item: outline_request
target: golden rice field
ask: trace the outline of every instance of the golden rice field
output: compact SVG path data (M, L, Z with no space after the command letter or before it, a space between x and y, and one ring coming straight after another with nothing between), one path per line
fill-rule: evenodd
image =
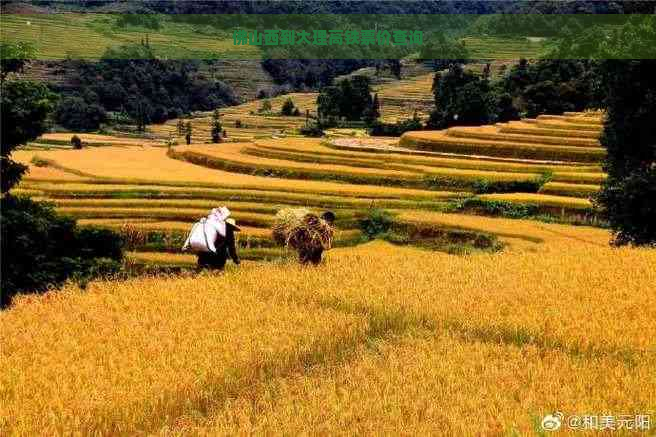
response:
M656 251L609 247L610 233L600 228L451 213L447 206L469 199L515 205L532 205L557 217L589 214L593 207L589 199L606 177L599 164L604 152L598 142L601 113L570 113L492 126L406 133L401 139L369 138L314 139L295 136L304 118L275 116L286 96L272 98L272 114L258 114L261 100L221 111L230 142L209 145L209 113L193 118L194 144L163 148L161 142L89 135L82 139L95 147L67 150L68 133L43 138L53 147L31 146L12 155L31 168L15 192L52 202L58 211L77 218L80 226L101 226L138 235L126 255L126 266L166 267L168 275L98 280L81 289L73 283L45 295L17 297L12 308L0 313L0 435L328 435L544 435L539 423L547 413L656 416L656 295L651 292L656 279ZM317 269L298 266L289 252L272 245L270 229L276 210L291 205L336 212L335 247ZM218 205L227 205L242 228L237 244L244 263L221 274L195 273L196 256L179 251L191 223ZM358 222L371 207L389 209L397 226L430 234L486 236L499 243L497 250L475 250L458 255L380 240L365 243ZM429 96L429 76L378 85L384 113L390 120ZM475 193L476 184L528 182L543 179L539 192ZM317 95L295 94L291 96L302 111L312 110ZM155 136L166 140L176 129L176 121L150 128Z
M654 250L608 248L608 233L598 229L474 217L458 220L454 221L491 230L511 229L534 237L534 248L460 257L379 243L329 251L327 261L318 268L304 268L293 264L246 264L225 274L148 278L92 283L83 291L72 285L59 292L17 299L15 307L0 314L0 387L0 431L6 435L67 434L233 435L238 434L360 434L519 435L540 434L540 418L555 411L573 414L656 414L656 296L648 292L656 279ZM438 222L450 214L408 213L408 219Z
M122 230L126 223L144 233L146 240L165 234L164 242L145 244L134 261L190 266L190 256L177 257L171 252L179 249L185 230L208 210L220 204L228 204L244 229L242 244L247 248L269 247L268 232L276 211L286 206L305 206L318 210L326 208L336 210L342 233L337 245L352 245L362 240L357 221L368 208L376 207L403 212L448 209L449 201L470 197L476 184L482 180L494 183L530 182L548 176L548 180L537 193L481 194L479 200L536 206L540 211L562 217L589 218L594 206L587 198L596 192L605 177L598 162L545 160L445 153L439 149L423 151L391 145L388 139L355 138L344 141L289 137L285 138L258 138L247 141L172 147L168 149L147 143L142 146L126 144L70 150L27 149L15 153L16 159L30 165L30 172L16 192L52 202L59 212L78 218L83 226L102 226ZM452 128L440 134L449 137L478 141L476 135L506 135L489 126L478 128ZM546 117L546 121L563 123L570 119L582 126L597 118L584 114L570 114L558 119ZM539 142L524 142L513 146L543 147ZM111 143L111 138L99 137L95 140ZM430 226L449 229L444 223ZM569 146L583 150L590 145ZM475 232L501 235L473 228Z
M37 141L28 144L24 149L28 150L32 149L37 150L42 150L49 147L54 148L72 148L71 141L72 136L75 135L80 138L84 146L142 146L146 145L153 146L165 146L164 142L157 140L151 140L142 138L130 137L122 137L102 134L84 133L45 133L39 137Z
M518 122L539 134L533 135L501 132L502 128L515 124L450 129L440 132L426 131L406 134L397 145L393 139L357 137L317 139L291 136L277 138L263 134L268 127L255 123L252 127L260 134L245 141L163 148L155 141L87 134L82 139L103 147L87 147L82 150L34 147L15 152L15 158L30 165L30 171L16 192L53 202L58 211L78 219L82 225L108 227L126 233L126 223L144 236L137 243L138 253L129 257L135 263L180 266L192 266L193 256L176 255L188 227L211 208L223 204L228 204L244 229L239 245L249 250L248 259L271 259L269 229L276 211L287 206L305 206L316 210L331 209L337 212L340 235L336 240L337 246L349 246L363 241L358 222L370 207L395 210L401 222L417 226L406 214L430 211L449 211L453 202L472 197L478 183L530 183L548 177L536 193L497 193L475 195L481 201L533 207L560 220L588 221L594 218L593 205L588 199L605 179L598 160L592 159L589 150L602 150L596 138L581 138L576 135L599 129L600 114L572 113L561 116L542 116L537 119ZM418 76L406 81L382 83L380 88L397 99L412 94L413 87L424 82L428 87L428 76ZM224 111L224 127L229 117L247 112L256 120L276 118L256 113L261 103L255 101ZM444 137L451 145L446 148L439 144L405 147L406 136ZM589 158L581 160L548 158L543 151L572 150ZM291 95L302 109L310 109L315 99L305 94ZM68 134L48 134L42 141L64 143ZM508 237L505 251L526 243L521 238ZM575 125L573 130L540 127L539 123ZM467 231L504 237L504 233L485 231L474 226ZM447 222L430 223L428 228L453 229ZM286 96L270 99L276 112ZM462 223L462 216L446 214L444 218ZM506 148L513 153L496 154L488 151ZM483 142L488 149L472 153ZM157 128L176 128L170 123Z

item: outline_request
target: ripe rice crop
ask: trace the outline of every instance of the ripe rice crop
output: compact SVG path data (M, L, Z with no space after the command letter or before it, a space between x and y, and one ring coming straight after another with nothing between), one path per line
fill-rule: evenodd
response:
M508 141L515 141L521 143L532 143L563 146L601 147L598 139L562 136L558 137L540 136L525 134L517 134L505 133L495 126L483 126L479 127L459 127L447 129L447 134L452 137L481 139L485 140Z
M131 208L140 209L161 208L187 208L200 209L204 208L208 211L221 205L216 201L206 200L187 200L165 199L54 199L50 201L58 207L73 207L78 208L82 207L93 208ZM231 201L228 206L231 211L252 212L274 214L283 205L264 205L258 202L245 202Z
M249 143L224 144L221 148L208 146L196 145L173 149L173 157L179 157L188 159L193 156L201 155L213 159L216 164L223 163L227 168L231 164L247 168L269 170L277 169L283 171L303 173L318 175L327 174L336 177L343 175L351 175L363 177L388 177L412 179L416 175L411 172L354 167L338 165L302 163L277 159L262 158L250 156L240 152Z
M599 172L576 172L560 171L556 171L551 175L551 180L559 182L563 182L573 184L586 184L590 185L602 183L606 178L606 174Z
M433 199L453 196L453 193L435 192L424 190L341 183L326 181L296 180L280 179L229 172L203 167L167 157L165 149L152 147L128 148L105 147L72 151L50 151L38 152L39 157L61 163L65 163L65 167L77 171L87 173L99 178L96 183L120 185L119 184L146 186L159 185L177 186L181 191L203 188L225 188L285 191L304 193L321 193L329 195L343 195L357 197L380 197L406 199ZM35 154L27 151L18 151L11 154L16 160L29 164ZM75 190L73 184L60 189Z
M501 133L517 134L532 135L548 137L568 138L572 137L577 138L599 139L599 132L586 131L582 130L573 130L555 129L538 127L534 125L523 122L512 122L500 126L499 129Z
M87 181L90 179L81 176L65 172L54 168L31 165L24 177L25 179L34 180L57 181Z
M64 186L38 183L38 184L22 182L21 187L31 187L12 190L21 193L33 195L54 201L85 200L115 199L120 200L128 199L137 201L141 199L148 200L194 201L207 202L213 204L220 202L230 204L234 202L257 202L263 204L279 205L283 204L339 208L347 207L352 208L367 208L371 207L392 208L436 208L441 204L440 199L458 198L462 193L448 192L435 192L435 201L428 199L407 200L385 197L385 190L381 189L380 197L355 197L322 195L310 195L302 192L298 193L281 191L273 191L242 189L198 189L182 187L152 186L73 184ZM356 196L358 193L348 193Z
M443 131L418 131L414 132L407 132L401 137L400 144L407 147L428 150L452 153L471 154L531 159L544 159L564 161L596 162L602 159L605 154L605 150L601 148L570 146L557 146L528 143L524 144L511 142L453 138L448 136Z
M592 125L601 127L603 124L603 116L599 113L588 113L588 115L583 115L587 113L579 113L567 114L563 115L539 115L536 120L543 121L550 121L548 120L559 121L565 123L570 123Z
M296 162L305 162L329 165L346 165L358 168L362 167L377 168L384 170L394 170L410 172L426 175L442 176L465 180L478 179L501 180L523 180L538 177L539 173L527 173L499 171L483 171L475 169L476 163L463 160L470 168L460 168L458 162L451 162L447 159L443 159L445 167L440 167L429 165L437 163L426 160L428 165L399 164L392 156L377 160L356 160L345 157L323 157L315 152L304 153L269 151L261 147L257 148L243 148L241 154L268 159L285 160ZM499 168L503 168L502 164L497 166ZM464 167L468 166L460 164Z
M257 140L253 148L273 155L279 154L287 159L302 159L311 162L324 162L324 159L329 159L336 163L342 162L346 165L366 165L371 167L409 169L419 169L415 166L421 166L502 172L541 173L549 171L570 172L594 172L600 168L593 166L582 166L555 164L539 164L527 162L522 163L518 162L499 161L471 158L435 156L416 156L391 152L387 153L376 153L348 150L331 147L331 143L326 144L315 139L290 139L286 140ZM369 138L366 143L370 145L383 141L376 138ZM251 153L252 148L246 148L246 153Z
M274 239L279 245L293 248L299 251L319 248L328 250L332 247L334 234L333 226L306 208L286 208L281 210L276 214L272 230L272 235Z
M262 172L279 177L307 179L327 179L344 180L348 182L421 187L432 187L431 177L450 181L443 186L462 190L470 188L472 183L478 180L483 179L494 181L508 181L529 180L537 178L540 174L520 173L486 172L474 170L420 166L408 167L408 171L389 170L372 168L353 167L345 165L319 164L260 157L246 154L241 148L240 144L235 143L217 150L213 148L199 146L187 147L183 149L176 149L170 153L171 156L201 165L224 170L240 172Z
M538 127L556 130L564 130L568 131L573 130L577 131L579 130L591 132L600 134L603 129L603 126L595 124L570 123L566 122L552 121L541 121L538 119L536 123Z
M172 266L189 268L197 266L197 256L191 253L146 252L127 252L127 264L137 264L163 266ZM242 248L238 250L240 259L248 261L267 261L278 260L284 258L289 258L290 254L279 248L265 247L258 247L254 248Z
M461 229L492 234L500 236L502 240L508 239L521 240L537 244L533 249L547 252L563 249L568 241L577 241L595 246L607 246L610 237L607 231L591 227L548 224L525 220L507 219L423 211L398 211L397 217L399 221L413 224L435 226L448 229Z
M133 218L110 218L108 219L80 219L76 222L82 226L88 226L105 227L120 230L127 224L136 229L146 231L181 232L185 233L190 231L192 225L188 222L176 221L163 221L155 219ZM252 238L265 239L272 239L271 229L267 228L247 226L240 224L240 232L236 235L239 240ZM363 233L358 229L335 229L335 244L338 246L353 242L361 237Z
M192 226L189 222L177 221L163 221L152 218L135 218L126 217L122 218L96 219L80 219L76 222L82 226L93 226L113 228L119 230L123 228L126 224L136 229L144 231L184 232L189 232ZM240 230L239 237L244 236L250 237L269 238L271 237L270 229L254 227L240 225Z
M540 189L540 193L576 197L590 197L597 193L600 189L600 185L584 184L576 184L556 182L548 182Z
M173 418L202 409L218 398L231 396L263 374L285 374L298 366L363 336L366 328L363 318L317 307L308 318L306 305L276 302L236 287L227 292L209 283L199 289L198 277L178 282L174 279L159 280L158 291L149 288L150 279L109 283L82 293L74 287L43 298L28 298L11 311L0 314L3 335L0 359L4 370L0 378L3 389L0 423L4 433L19 434L76 432L80 433L133 434L139 430L157 430L165 417ZM38 330L42 335L32 336Z
M482 227L508 228L540 237L535 250L460 257L379 243L330 251L321 267L309 269L287 263L245 267L224 274L92 283L85 292L71 286L63 292L20 298L14 308L0 314L2 382L0 423L7 434L60 433L228 435L251 433L379 434L404 430L414 434L528 434L538 431L541 417L558 409L570 414L591 411L654 414L656 325L656 296L647 292L656 280L656 252L640 249L607 247L608 232L597 229L543 224L525 221L454 216L454 221L478 220ZM439 221L443 215L423 214L415 219Z
M163 142L144 138L120 137L108 135L87 133L45 133L36 140L37 143L52 144L61 144L70 145L72 136L77 136L81 139L84 146L165 146Z
M201 209L185 208L146 208L142 209L134 208L102 207L104 208L90 207L61 207L56 210L64 215L70 216L76 218L139 218L154 219L172 221L186 221L193 222L198 220L203 217L207 216L208 212L206 208ZM252 226L267 226L271 221L273 216L259 213L240 211L235 211L234 218L240 223Z

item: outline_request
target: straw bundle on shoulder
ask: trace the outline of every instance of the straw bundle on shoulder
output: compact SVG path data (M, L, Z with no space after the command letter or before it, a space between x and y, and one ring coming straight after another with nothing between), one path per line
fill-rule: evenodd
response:
M287 246L299 250L313 248L322 248L325 250L332 248L332 243L334 231L332 226L306 208L286 208L279 211L275 217L272 234L275 240L278 244Z

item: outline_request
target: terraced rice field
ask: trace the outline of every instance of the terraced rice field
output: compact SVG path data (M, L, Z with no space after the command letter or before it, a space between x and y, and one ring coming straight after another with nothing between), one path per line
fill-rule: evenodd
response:
M480 183L530 183L548 177L538 193L515 193L478 194L480 200L534 206L547 213L589 215L593 207L587 197L595 193L605 176L596 160L547 160L541 155L524 158L466 153L467 149L447 154L438 143L430 142L420 145L421 149L403 147L407 140L420 141L423 134L434 142L434 132L406 133L398 147L389 139L355 138L345 141L304 138L259 138L244 142L179 146L168 149L152 145L134 147L129 143L79 150L21 150L14 155L19 161L32 164L30 172L17 191L53 202L59 211L80 219L84 226L104 226L122 230L126 223L143 233L150 242L139 247L139 261L171 259L172 265L189 265L189 257L177 258L173 254L191 223L219 204L228 204L244 228L240 245L256 251L250 255L268 257L270 253L257 251L271 246L268 230L276 210L286 206L300 205L318 209L329 208L337 211L341 232L337 245L351 245L362 239L357 222L367 208L376 207L397 211L448 210L450 202L472 196ZM596 139L571 137L568 130L556 129L563 136L500 133L505 125L474 128L452 128L437 134L452 141L474 142L499 143L510 148L566 148L584 152L589 148L600 149ZM560 117L542 117L521 122L535 131L554 130L540 127L538 123L575 124L580 127L599 126L598 115L570 114ZM112 138L88 138L111 143ZM574 128L571 132L588 132ZM159 255L152 250L165 251Z
M440 131L427 131L409 132L403 135L399 144L408 148L438 153L462 155L475 155L522 162L540 161L544 171L550 172L550 181L542 186L540 193L573 197L589 197L598 191L606 176L601 170L599 164L605 155L605 151L598 142L602 127L601 113L567 113L562 116L543 115L533 119L527 119L517 122L502 123L492 126L470 127L456 127Z
M260 112L264 100L253 100L237 106L220 109L222 126L227 131L227 141L240 141L281 136L297 136L298 129L306 124L306 112L312 117L316 116L316 100L319 93L292 93L267 99L272 108L267 112ZM426 73L398 81L392 81L374 86L374 92L378 93L381 105L381 117L384 122L391 122L411 118L416 110L419 118L426 118L433 105L431 90L433 74ZM191 122L193 129L193 142L198 143L209 142L211 138L211 112L195 114L191 119L182 120ZM151 125L147 131L159 139L173 138L180 144L184 144L184 137L177 132L177 118L160 125ZM300 112L300 116L281 116L280 112L283 104L290 97Z
M295 134L299 128L305 124L305 116L308 109L313 116L316 111L316 93L293 93L268 99L272 107L271 112L263 113L259 112L262 106L263 100L255 100L237 106L220 109L222 126L228 134L227 141ZM183 122L191 122L193 129L193 142L211 142L211 112L197 114L192 118ZM160 138L174 137L179 144L184 144L184 135L178 135L177 128L178 119L173 119L161 125L153 125L149 127L149 132ZM292 99L301 112L301 116L283 116L279 115L283 104L288 97Z
M540 116L534 120L523 120L519 122L500 123L494 126L452 128L442 131L428 131L410 132L403 135L400 143L405 146L428 150L434 150L453 153L474 154L514 158L580 162L599 162L606 154L597 141L602 129L601 124L581 124L579 120L587 118L579 115L572 115L561 121L553 121L545 116Z
M537 206L547 211L586 212L592 207L587 197L604 178L597 159L579 159L571 150L599 149L594 136L598 115L569 114L501 126L451 129L439 136L475 145L454 151L426 136L420 149L396 144L396 139L358 138L335 140L299 138L253 138L241 142L168 148L126 144L71 150L20 150L12 157L31 166L16 192L52 202L59 211L78 218L79 225L109 227L130 236L126 265L150 271L153 266L178 275L91 282L84 291L72 284L42 296L17 297L14 307L0 314L0 435L62 434L189 435L292 434L530 435L543 433L540 423L545 414L655 414L656 296L648 292L656 281L656 251L609 247L610 233L599 228L441 212L449 205L467 199ZM285 206L306 206L315 210L332 209L337 215L335 247L317 269L298 266L287 251L274 246L269 231L274 212ZM238 242L244 263L237 269L230 264L224 274L194 273L195 256L179 252L190 224L215 206L227 204L242 227ZM467 257L379 241L365 243L358 222L372 206L391 211L395 225L419 234L487 237L501 244L501 252L472 251ZM507 183L531 180L549 175L539 193L472 194L476 182ZM538 152L519 157L493 151L511 147ZM558 157L544 156L553 146L563 149ZM518 126L525 132L501 132Z
M30 165L31 170L16 192L52 202L59 212L77 218L83 226L109 227L124 232L136 229L142 238L129 258L133 263L160 264L166 266L190 266L194 257L178 254L191 223L206 215L210 208L225 204L231 208L235 217L243 228L239 241L246 259L269 259L290 255L274 249L269 230L275 213L285 206L306 206L319 211L328 207L337 213L336 246L351 245L363 239L357 222L362 210L373 207L396 208L437 208L447 199L461 196L456 192L451 192L341 183L330 181L287 179L216 170L167 157L167 149L159 147L108 147L77 150L24 150L15 153L14 157ZM220 148L239 144L225 143ZM36 167L34 161L46 167Z
M88 133L46 133L41 136L35 141L23 146L21 150L37 150L60 149L72 149L71 138L75 135L80 138L84 147L119 146L146 146L163 147L166 145L163 141L144 138L130 137L125 136L123 137L109 135Z
M327 208L337 211L339 230L337 245L353 245L363 240L357 221L372 207L389 209L398 213L413 211L448 211L461 200L472 196L484 201L533 206L544 212L562 217L589 217L594 207L588 199L605 179L598 158L602 150L596 138L577 136L581 133L599 133L600 114L566 114L494 126L453 128L439 132L411 132L403 136L399 145L394 139L374 138L313 139L291 136L279 138L264 135L245 141L163 148L156 143L133 145L140 140L88 135L84 139L112 145L74 150L33 148L15 152L15 158L30 165L30 172L17 191L54 203L59 211L77 218L86 226L103 226L125 231L125 224L143 234L144 241L134 247L138 256L131 255L135 262L170 260L173 266L190 265L189 257L175 255L190 224L218 205L227 203L244 229L240 243L252 259L271 257L270 228L275 211L287 206L305 206L319 210ZM516 192L485 194L479 191L482 183L502 186L535 186L540 192ZM243 112L257 112L259 101L224 111L224 125ZM301 108L308 109L314 102L306 93L291 96ZM272 99L274 112L287 96ZM527 132L522 133L502 132L518 125ZM406 84L397 83L396 92L408 92ZM63 140L60 134L49 134L48 141ZM176 128L170 122L157 129ZM261 133L268 128L259 125L254 129ZM254 119L268 119L262 115L253 115ZM560 153L555 157L550 155L554 149ZM577 126L569 130L562 126Z
M421 75L385 84L375 87L374 91L378 93L379 99L381 103L381 117L383 121L392 123L412 117L416 110L419 117L423 119L427 118L434 105L434 99L431 92L434 74L428 73Z

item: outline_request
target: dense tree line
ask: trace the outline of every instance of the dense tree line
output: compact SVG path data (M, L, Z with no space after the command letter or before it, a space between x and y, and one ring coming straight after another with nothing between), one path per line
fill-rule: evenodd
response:
M69 278L83 279L118 270L122 256L121 238L112 231L99 229L81 229L76 226L75 220L57 215L51 206L22 197L15 197L8 191L17 184L26 170L25 166L11 159L12 151L20 145L35 139L48 128L48 118L54 106L55 96L44 84L9 77L7 73L19 71L23 63L2 63L0 91L1 135L2 164L0 177L2 182L0 210L2 282L0 288L0 308L7 307L15 294L23 292L42 292L53 286L59 285ZM3 52L10 50L22 50L23 47L3 48Z
M365 76L355 76L348 79L344 79L333 85L322 88L317 100L317 112L320 123L326 126L333 124L340 120L353 121L364 121L370 124L380 116L380 109L377 95L372 96L371 83L369 78Z
M544 59L534 62L523 60L511 68L500 84L501 90L513 97L513 104L521 114L527 117L535 117L541 114L561 114L566 111L581 111L588 107L598 105L598 93L595 80L597 63L583 60L557 59Z
M414 1L400 0L393 0L382 2L375 0L320 0L309 2L298 0L263 0L247 2L239 0L198 0L194 1L158 0L148 0L126 4L117 0L41 0L32 2L55 10L82 10L136 12L153 12L171 14L211 14L220 11L226 14L288 14L292 13L315 14L321 13L346 14L366 14L370 13L385 14L475 14L508 13L564 14L579 13L650 13L654 6L651 2L637 1L597 1L593 0L563 1L516 1L504 0L492 2L484 0L469 1L449 0L418 0ZM183 19L192 19L192 17L179 17ZM4 4L12 1L3 0Z
M656 246L656 79L656 60L608 60L600 62L599 73L605 97L604 106L607 112L601 142L608 152L604 167L608 176L597 198L597 202L615 233L614 243L618 245L631 244Z
M499 84L492 84L488 76L481 77L469 71L465 71L460 64L453 63L446 72L439 72L434 75L433 90L436 104L435 109L431 114L427 126L433 129L442 129L457 125L479 125L514 119L518 118L518 112L512 105L512 97L507 94Z
M524 117L535 117L541 114L561 114L567 111L580 111L600 104L599 89L594 79L596 74L597 64L591 61L579 60L551 60L545 59L534 62L522 60L511 68L500 80L493 81L485 73L481 76L465 71L460 64L453 63L447 71L436 73L433 86L436 108L431 115L429 122L431 128L440 129L456 125L479 125L507 121Z
M333 60L311 59L267 59L262 62L262 66L277 84L287 84L296 89L300 89L307 88L314 89L329 85L332 83L335 77L349 73L360 68L374 65L379 61L369 60L353 59Z
M638 15L630 19L624 24L620 26L610 26L606 27L597 25L575 32L568 30L563 31L557 43L552 48L546 56L553 59L656 59L656 15Z
M135 45L107 51L99 62L76 61L74 74L70 81L76 84L74 93L67 92L58 105L55 115L56 121L65 127L75 130L95 130L107 117L108 112L130 119L142 127L149 123L160 123L196 110L210 110L220 107L237 103L237 99L231 87L222 82L213 80L201 71L201 61L189 60L157 60L148 45Z

